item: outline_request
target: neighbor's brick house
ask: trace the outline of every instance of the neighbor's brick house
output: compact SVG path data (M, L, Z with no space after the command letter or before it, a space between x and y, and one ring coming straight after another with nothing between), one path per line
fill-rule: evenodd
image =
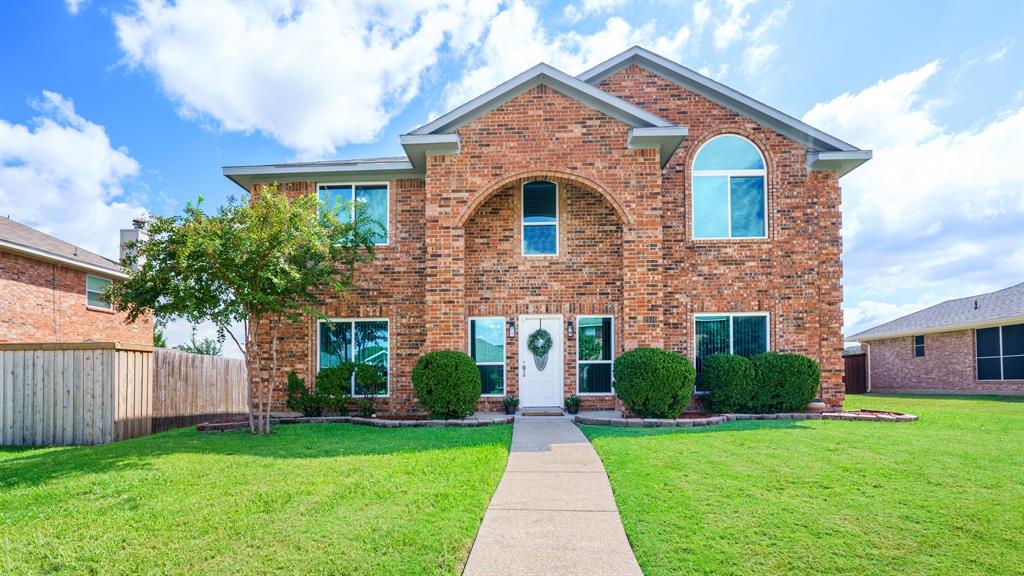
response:
M853 335L850 340L859 342L867 355L868 392L885 392L933 391L963 393L997 393L1024 394L1024 282L995 292L947 301Z
M291 369L311 380L319 367L353 357L382 363L390 372L387 395L377 400L383 412L419 412L409 375L417 359L427 350L464 349L477 359L486 383L480 409L499 409L502 395L519 394L524 405L559 405L564 396L582 391L584 409L614 407L610 360L637 346L661 346L695 359L721 350L749 354L767 349L804 353L821 362L823 399L833 407L842 404L840 178L871 155L653 53L635 47L575 78L542 64L401 138L406 157L224 168L225 175L251 192L276 181L291 195L310 194L364 201L389 230L375 261L358 269L359 290L350 296L322 292L322 311L339 322L322 325L312 318L288 326L279 345L278 401L283 400L283 377ZM545 371L523 346L526 337L542 326L555 338Z
M0 343L80 342L93 341L152 344L153 324L148 316L132 324L125 324L125 314L115 312L102 297L102 288L109 283L126 278L118 263L4 217L0 217Z

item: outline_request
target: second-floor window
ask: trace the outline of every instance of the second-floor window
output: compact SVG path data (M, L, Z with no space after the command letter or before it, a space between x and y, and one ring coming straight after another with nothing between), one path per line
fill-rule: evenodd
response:
M546 181L535 181L524 184L522 190L522 253L526 256L553 256L558 254L558 192L556 184Z
M389 238L389 188L387 183L355 184L325 183L318 185L318 194L324 208L330 210L339 210L339 217L346 222L351 222L354 216L357 204L363 206L365 217L372 219L379 223L381 227L378 231L374 242L378 245L387 245Z
M103 293L112 284L111 280L90 275L86 275L86 290L87 306L100 309L111 310L112 306Z
M692 176L693 238L701 239L763 238L767 236L766 217L767 208L765 178L765 162L759 150L749 141L737 135L726 134L712 138L701 147L694 160Z

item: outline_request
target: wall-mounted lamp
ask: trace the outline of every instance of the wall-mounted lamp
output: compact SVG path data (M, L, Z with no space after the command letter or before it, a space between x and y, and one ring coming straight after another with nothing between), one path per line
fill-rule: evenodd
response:
M511 318L507 320L507 331L509 338L514 338L516 333L516 328L514 319Z
M568 320L567 325L567 332L569 337L572 338L575 336L574 331L574 323L572 320Z

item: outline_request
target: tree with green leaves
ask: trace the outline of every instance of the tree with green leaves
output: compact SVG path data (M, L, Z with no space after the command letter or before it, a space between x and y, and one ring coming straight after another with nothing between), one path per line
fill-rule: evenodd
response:
M167 343L163 323L159 322L154 322L153 327L153 346L157 348L167 348Z
M142 225L149 238L130 246L123 265L129 272L129 278L110 287L107 294L116 309L125 313L131 322L150 312L159 320L182 318L194 325L209 320L217 329L220 343L228 336L244 354L249 378L250 429L255 433L269 434L272 393L278 371L280 329L287 323L310 315L324 319L317 293L323 288L345 293L353 290L356 264L373 259L375 239L383 232L381 224L366 216L362 205L324 207L314 193L290 199L274 185L261 187L251 196L231 200L212 215L202 209L202 198L195 204L189 203L181 216L149 216Z
M213 356L221 356L223 351L223 346L221 342L216 339L205 337L197 340L194 333L187 343L176 346L176 349L194 354Z

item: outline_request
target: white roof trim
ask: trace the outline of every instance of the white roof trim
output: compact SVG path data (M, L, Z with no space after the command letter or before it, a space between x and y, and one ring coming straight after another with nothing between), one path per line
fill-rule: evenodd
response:
M807 154L807 168L811 171L838 171L840 178L872 158L872 151L868 150L857 150L854 151L812 152Z
M400 136L400 141L413 166L419 171L425 171L425 159L427 154L446 155L457 154L460 150L460 140L457 134L408 134Z
M660 164L663 169L675 151L688 134L688 127L674 126L671 127L630 128L628 138L628 148L633 149L655 148L659 150L660 158Z
M674 125L649 112L569 75L545 63L541 63L445 114L431 122L408 133L412 135L435 134L449 132L540 84L544 84L634 127L670 127Z
M924 335L970 329L977 329L1011 324L1024 323L1024 315L995 319L930 327L913 330L902 330L865 336L861 336L862 332L846 338L845 341L862 342L867 342L918 335Z
M422 172L415 167L411 161L373 161L338 164L322 163L306 163L271 165L233 166L223 167L222 174L247 191L252 184L267 182L288 182L314 180L337 177L356 179L365 177L390 179L422 176Z
M14 253L36 259L58 264L66 267L90 272L103 277L123 280L128 278L127 274L117 270L105 268L58 255L5 240L0 240L0 248Z

